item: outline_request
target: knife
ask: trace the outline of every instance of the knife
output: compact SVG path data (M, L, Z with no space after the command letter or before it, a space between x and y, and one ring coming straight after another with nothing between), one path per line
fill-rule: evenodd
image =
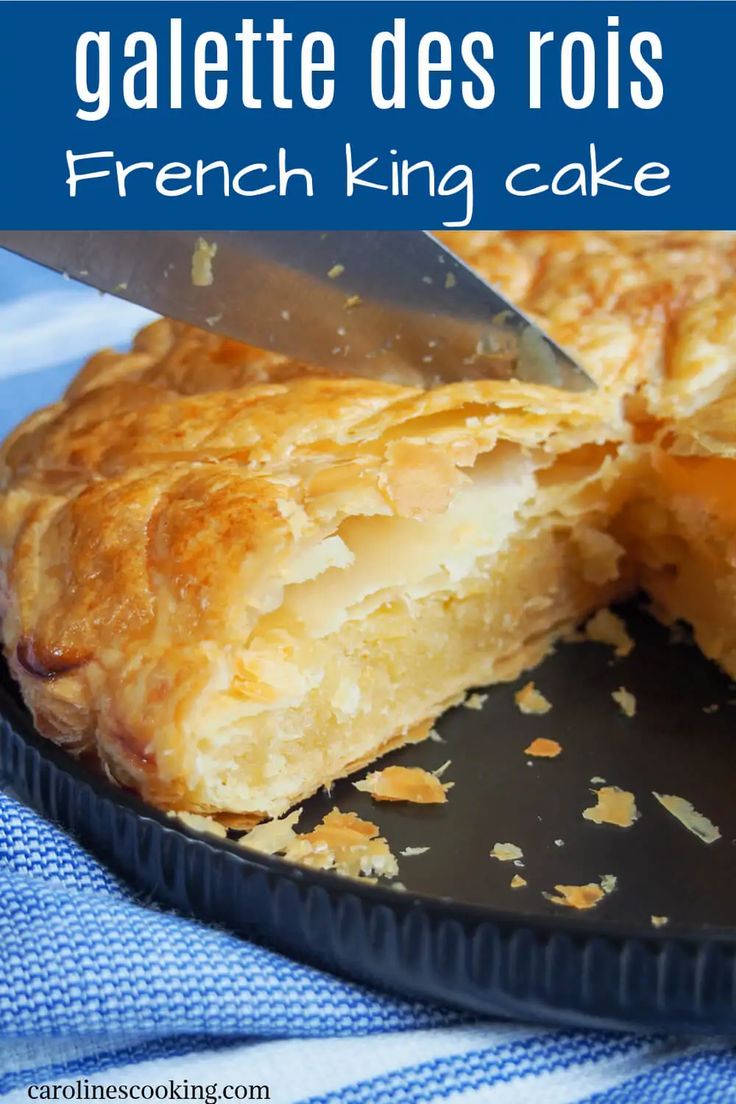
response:
M464 379L516 378L580 392L594 386L580 365L525 315L428 232L378 231L336 232L300 231L1 231L0 246L80 281L162 314L336 372L401 380L429 387Z

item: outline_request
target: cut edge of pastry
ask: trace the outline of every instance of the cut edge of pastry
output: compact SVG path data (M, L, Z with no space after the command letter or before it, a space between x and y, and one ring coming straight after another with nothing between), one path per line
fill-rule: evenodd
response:
M515 532L506 548L489 549L454 572L436 570L434 558L441 541L428 539L424 524L414 522L434 561L423 577L415 571L423 550L412 541L406 554L411 582L393 573L390 586L363 597L336 620L337 600L347 571L335 565L317 577L286 589L284 602L253 628L248 651L236 656L234 665L221 690L212 678L190 713L180 737L186 747L196 747L199 732L207 732L208 756L186 778L174 779L200 811L261 810L269 816L279 815L320 787L363 768L384 753L427 734L433 720L461 698L468 686L512 679L542 658L556 637L586 614L598 602L599 585L586 583L572 524L567 531L544 526L530 539ZM391 536L374 546L372 518L343 524L337 536L350 548L357 573L364 579L366 563L388 551L392 573L401 563L401 547ZM458 517L462 527L472 515L485 518L497 535L500 492L495 486ZM609 593L620 596L622 581L618 576L608 584ZM285 640L289 661L273 662ZM519 595L516 603L508 603L508 593ZM102 751L115 755L114 742ZM586 522L601 521L586 513Z

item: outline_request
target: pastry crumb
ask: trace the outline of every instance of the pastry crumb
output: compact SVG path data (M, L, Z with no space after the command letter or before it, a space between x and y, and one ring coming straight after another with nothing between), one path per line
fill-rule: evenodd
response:
M344 813L335 807L311 832L297 835L285 850L284 857L289 860L322 870L331 870L354 877L368 877L375 875L382 877L395 877L398 872L397 860L390 850L387 841L379 835L379 827L351 812Z
M594 907L604 898L605 892L598 883L588 883L583 885L565 885L559 884L554 886L555 894L544 892L543 896L552 903L579 910L586 910Z
M226 828L242 832L248 831L269 818L262 814L256 813L242 813L222 812L217 814L217 821Z
M611 874L601 875L600 882L601 888L605 894L610 894L616 889L618 878L614 875Z
M639 813L635 803L634 794L615 786L606 786L593 791L597 799L597 804L583 810L582 814L583 818L596 824L608 824L624 828L631 827L638 818Z
M211 286L214 282L213 261L217 253L218 247L216 243L209 243L202 237L198 236L192 256L191 269L191 282L194 286L201 287Z
M502 862L513 861L518 861L523 859L523 852L521 848L512 843L504 843L496 842L493 846L490 852L490 856Z
M424 854L431 849L427 846L423 847L407 847L400 851L400 855L403 857L415 857Z
M344 305L345 309L352 309L362 304L362 300L361 296L357 294L354 294L346 298Z
M536 687L533 681L529 681L525 686L515 693L514 698L517 705L521 712L528 715L540 715L545 714L551 710L552 705Z
M591 777L590 782L593 784L600 784L605 785L606 779L602 777L598 776L593 776L595 777Z
M221 838L227 838L227 830L225 826L208 816L191 812L170 810L166 816L177 819L186 826L196 831L212 835Z
M464 707L471 710L478 711L482 710L485 703L488 699L489 694L473 693L468 696L463 703Z
M285 851L297 837L294 828L302 813L300 808L284 817L272 820L256 826L238 840L238 845L272 855Z
M720 707L718 703L714 703L703 707L703 713L708 714L712 714L718 711Z
M447 802L447 791L451 784L443 784L436 775L417 767L390 766L380 771L371 772L363 779L354 783L355 788L362 792L367 792L375 801L402 801L421 804L439 804Z
M562 747L556 740L544 738L536 738L528 747L524 749L524 753L535 757L548 758L555 758L561 753Z
M444 739L435 728L431 728L428 733L427 738L431 741L437 743L445 743Z
M511 880L510 884L510 888L515 889L524 887L528 884L526 879L520 875L516 874Z
M442 765L431 772L435 778L441 778L442 776L450 766L452 761L447 759Z
M599 884L593 882L580 885L554 885L555 894L544 892L543 896L552 903L579 910L585 910L593 908L606 896L613 892L617 885L617 879L615 875L607 874L601 876Z
M609 609L601 609L585 624L585 634L588 640L612 646L617 657L625 657L631 652L634 646L634 641L630 636L622 619Z
M631 718L636 715L637 707L636 697L632 693L622 686L617 690L613 691L611 694L612 699L619 705L621 711L626 717Z
M554 845L558 847L562 847L565 845L565 841L563 839L559 838L554 840Z
M333 280L339 278L343 274L345 270L345 266L339 263L335 263L327 272L328 278L333 279Z
M668 812L682 823L684 827L706 844L710 844L721 838L721 831L708 818L694 809L692 803L681 797L675 795L661 794L653 791L653 795Z
M669 922L669 917L665 916L651 915L650 920L651 924L656 928L659 928L668 924Z

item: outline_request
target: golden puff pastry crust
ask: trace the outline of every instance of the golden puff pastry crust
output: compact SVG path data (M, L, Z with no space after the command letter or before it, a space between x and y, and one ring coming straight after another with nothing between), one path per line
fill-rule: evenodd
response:
M76 753L94 753L110 776L162 807L233 818L280 815L301 798L418 734L469 687L516 676L582 617L636 585L634 548L647 524L629 520L655 480L653 457L690 417L714 418L714 405L697 408L699 394L727 401L729 318L718 306L732 292L736 260L735 236L698 234L632 235L473 232L452 237L451 244L537 316L578 354L600 385L594 394L574 395L520 382L478 381L425 390L388 380L341 377L163 319L140 333L129 353L100 352L81 370L62 401L35 414L13 432L0 449L0 607L5 654L41 732Z
M594 603L598 584L577 577L585 560L605 560L603 575L618 581L617 545L594 551L570 536L583 516L591 533L606 526L622 428L605 420L607 402L514 382L459 383L427 392L378 380L330 378L172 323L159 322L139 336L131 354L98 354L72 385L65 400L30 418L2 447L0 529L5 600L3 635L6 654L41 731L76 752L95 751L111 775L162 806L221 813L280 813L298 798L408 736L424 719L435 716L472 681L515 670L543 653L555 629L571 623ZM519 594L518 612L487 595L487 571L504 557ZM415 655L417 691L403 687L406 642L423 631L426 639ZM545 531L536 554L511 555L526 526ZM464 642L452 664L443 655L454 599L458 634ZM493 622L494 628L480 648L472 634ZM214 365L224 365L219 390L210 390ZM563 579L569 592L556 606L551 598ZM560 513L549 525L545 501Z
M710 400L732 377L722 355L724 342L733 348L733 303L736 292L736 233L693 231L663 232L467 232L443 234L445 240L488 278L499 284L545 324L558 341L574 350L600 385L612 394L629 399L629 411L638 418L660 415L678 416Z

